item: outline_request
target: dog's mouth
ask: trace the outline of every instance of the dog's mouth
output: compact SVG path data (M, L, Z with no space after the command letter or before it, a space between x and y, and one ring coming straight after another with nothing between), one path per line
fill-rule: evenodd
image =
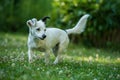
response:
M47 37L38 37L38 39L43 40Z
M41 40L44 40L46 38L37 37Z
M44 34L43 33L42 37L36 36L37 39L44 40L47 36Z

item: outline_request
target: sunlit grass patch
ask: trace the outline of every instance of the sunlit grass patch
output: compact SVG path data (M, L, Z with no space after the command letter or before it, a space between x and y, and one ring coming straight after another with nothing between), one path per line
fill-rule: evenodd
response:
M60 63L56 65L53 65L52 62L53 62L55 58L52 53L51 56L51 62L49 65L45 65L44 60L44 54L41 53L37 51L36 55L40 57L41 58L35 59L35 61L34 62L30 64L28 63L27 52L27 35L21 35L17 33L17 34L2 33L1 35L0 33L0 80L49 80L47 79L52 80L119 80L120 78L120 52L118 51L111 51L103 49L91 47L89 48L82 45L80 45L70 44L68 48L63 56L63 61Z

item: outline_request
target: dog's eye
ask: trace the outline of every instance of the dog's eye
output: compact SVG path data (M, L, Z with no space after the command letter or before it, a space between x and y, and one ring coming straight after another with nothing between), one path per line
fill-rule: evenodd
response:
M35 29L38 31L40 31L40 28Z

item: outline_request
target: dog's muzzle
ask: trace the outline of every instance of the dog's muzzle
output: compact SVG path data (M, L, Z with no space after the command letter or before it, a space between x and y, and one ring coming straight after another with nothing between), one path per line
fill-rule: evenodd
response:
M42 37L38 37L42 40L44 40L46 37L45 33L44 35L43 33Z

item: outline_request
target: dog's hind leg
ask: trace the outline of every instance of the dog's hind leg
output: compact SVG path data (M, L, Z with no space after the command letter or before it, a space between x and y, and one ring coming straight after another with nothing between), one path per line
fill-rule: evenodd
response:
M57 64L61 59L61 55L65 48L65 46L61 45L59 45L59 47L58 52L56 58L54 62L54 64Z
M58 50L56 58L54 62L54 64L57 64L61 59L61 55L63 51L64 53L64 51L68 45L69 41L67 40L65 41L60 43L58 47Z
M57 57L59 47L59 43L58 42L52 50L55 57Z

